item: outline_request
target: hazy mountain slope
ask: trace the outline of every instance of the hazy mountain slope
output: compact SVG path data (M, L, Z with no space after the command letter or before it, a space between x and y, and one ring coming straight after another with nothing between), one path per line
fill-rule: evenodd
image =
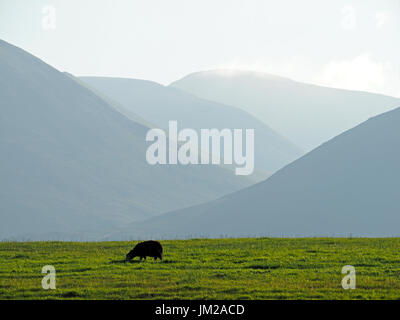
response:
M118 234L119 237L131 236L156 235L160 237L213 236L227 235L232 236L260 235L281 236L347 236L351 234L359 236L400 236L400 108L373 118L331 140L278 172L264 182L205 204L165 214L159 217L138 224L130 232Z
M96 232L172 209L206 201L249 185L249 180L234 175L230 171L214 166L157 166L149 166L145 160L146 143L145 138L148 128L125 117L91 91L81 86L74 80L24 51L0 40L0 238L16 235L62 232L69 233L84 231Z
M119 112L126 116L128 118L137 123L141 124L146 127L151 128L155 128L156 126L149 121L146 120L141 117L131 110L124 107L120 104L114 100L105 95L101 92L80 79L69 73L65 72L63 73L67 75L79 84L84 87L87 88L93 92L103 100L113 107Z
M370 93L329 88L297 82L284 78L261 73L252 72L215 70L215 71L200 72L189 75L171 84L172 87L176 87L204 98L237 106L247 111L266 123L305 150L309 151L324 142L357 125L371 117L393 109L400 105L400 99Z
M290 142L251 115L237 108L199 98L175 88L167 87L149 81L130 79L94 77L81 77L80 79L118 103L125 108L134 112L143 118L162 128L168 128L168 120L177 120L179 129L187 128L200 129L215 128L244 129L248 128L255 129L255 167L260 170L273 172L301 156L302 152Z

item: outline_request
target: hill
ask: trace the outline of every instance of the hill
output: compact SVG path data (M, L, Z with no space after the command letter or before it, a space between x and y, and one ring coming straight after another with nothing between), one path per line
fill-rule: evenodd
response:
M252 184L247 180L217 166L150 166L145 159L147 144L144 138L149 128L127 117L90 90L82 86L67 75L58 71L32 55L3 41L0 41L0 167L0 238L13 237L48 239L61 234L65 237L79 240L88 239L115 227L167 211L210 200Z
M135 235L152 234L167 238L202 236L217 237L221 235L236 236L347 236L352 234L358 236L392 236L400 234L399 228L400 222L399 184L400 178L400 108L375 117L327 142L279 171L265 181L245 189L205 204L176 211L138 224L124 235Z
M236 106L250 113L267 124L273 129L279 132L305 151L309 151L332 138L374 116L393 109L400 105L400 99L371 93L330 88L298 82L285 78L267 74L247 71L214 70L203 72L193 73L171 84L172 87L176 87L204 98Z
M272 173L301 156L303 152L289 141L260 121L246 112L235 107L198 98L191 94L186 93L176 88L166 87L154 82L134 79L91 77L79 77L82 81L113 100L126 109L135 113L160 128L168 128L168 121L177 120L180 129L191 128L196 130L216 128L221 130L225 128L232 129L255 129L255 168L262 172Z

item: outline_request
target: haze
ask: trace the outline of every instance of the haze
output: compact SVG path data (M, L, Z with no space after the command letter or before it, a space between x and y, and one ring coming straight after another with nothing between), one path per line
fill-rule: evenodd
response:
M67 71L76 75L109 76L148 79L167 84L192 72L218 68L260 71L288 77L300 81L342 88L376 92L400 97L400 42L396 40L400 30L400 0L376 1L319 1L315 0L295 1L255 1L210 0L198 1L179 0L159 1L119 1L96 0L42 1L2 0L0 4L0 38L21 47L62 71ZM55 20L52 15L52 8L55 8Z

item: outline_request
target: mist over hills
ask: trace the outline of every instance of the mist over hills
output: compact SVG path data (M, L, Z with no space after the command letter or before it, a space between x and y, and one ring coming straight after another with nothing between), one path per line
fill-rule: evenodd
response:
M178 120L178 129L191 128L196 130L217 128L218 129L255 129L255 168L264 172L272 173L301 156L304 152L265 124L246 112L238 108L200 98L173 87L166 87L154 82L142 80L117 78L97 77L80 77L79 79L119 104L119 105L152 123L160 128L168 129L168 120Z
M380 236L400 236L400 224L400 108L372 118L352 129L325 143L316 149L282 169L265 181L208 203L164 214L132 226L113 236L122 238L148 236L178 238L202 236L215 237L226 235L230 237L245 236Z
M145 136L149 128L129 118L103 99L74 80L21 49L0 40L0 155L0 239L30 235L44 239L50 234L60 233L81 236L99 234L118 226L167 211L210 200L250 185L250 181L218 166L151 166L146 162L145 155L147 147Z
M250 113L266 123L305 151L310 151L324 142L357 125L371 117L393 109L400 105L400 99L372 93L331 88L297 82L289 79L262 73L246 71L217 70L194 73L174 82L170 86L182 89L203 98L236 106Z
M229 77L209 72L191 75L167 87L148 81L116 78L88 77L79 78L60 72L25 51L0 40L0 211L0 239L34 240L112 240L138 238L158 238L269 236L399 236L400 186L400 108L377 115L400 105L399 99L374 94L313 86L273 76L248 73L231 73ZM252 179L236 175L230 170L214 165L149 165L144 158L148 144L144 139L150 127L167 128L169 120L178 120L179 128L254 128L256 132L256 168L261 171L278 171L268 179L254 185ZM308 149L326 142L297 160L303 153L289 139ZM374 117L358 125L369 116Z

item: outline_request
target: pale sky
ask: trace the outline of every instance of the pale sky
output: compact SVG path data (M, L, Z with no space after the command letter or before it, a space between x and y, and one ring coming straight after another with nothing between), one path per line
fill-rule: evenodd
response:
M300 81L342 88L377 92L400 97L400 0L362 0L358 1L284 0L140 0L0 0L0 38L24 49L60 70L79 75L117 76L152 80L166 85L192 72L220 68L227 68L251 70L281 75Z

